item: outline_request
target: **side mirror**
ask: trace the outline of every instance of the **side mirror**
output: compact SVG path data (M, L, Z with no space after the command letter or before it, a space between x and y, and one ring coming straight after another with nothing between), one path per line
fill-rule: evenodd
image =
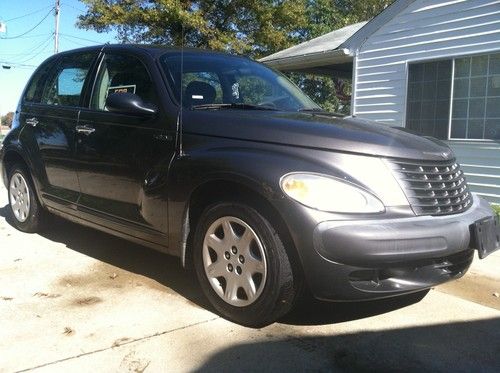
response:
M114 113L127 114L146 116L151 116L157 113L157 109L153 104L144 103L142 99L138 95L131 93L111 93L107 98L105 102L105 106L107 110Z

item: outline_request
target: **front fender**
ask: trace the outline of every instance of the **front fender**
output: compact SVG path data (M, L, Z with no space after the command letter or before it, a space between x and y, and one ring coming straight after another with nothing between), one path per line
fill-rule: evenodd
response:
M187 237L186 231L190 201L194 193L205 185L215 181L240 184L263 198L273 206L287 223L283 215L289 213L289 208L299 207L297 203L285 196L280 187L280 180L282 176L290 172L301 170L320 173L326 173L344 178L348 176L343 172L331 167L330 163L318 162L317 156L311 156L311 150L271 144L259 143L251 143L239 140L210 138L210 147L202 143L203 136L195 137L185 136L186 144L193 140L201 146L185 147L186 156L180 157L173 161L169 171L169 226L170 238L169 246L173 252L182 257Z

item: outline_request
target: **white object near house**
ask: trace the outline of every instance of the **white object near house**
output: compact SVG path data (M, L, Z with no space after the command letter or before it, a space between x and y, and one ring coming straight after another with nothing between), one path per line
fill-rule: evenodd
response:
M280 70L304 72L351 77L353 85L351 108L352 115L393 126L402 126L420 133L445 140L449 140L465 170L470 184L474 190L494 202L500 203L500 0L397 0L369 22L352 25L266 57L260 61Z

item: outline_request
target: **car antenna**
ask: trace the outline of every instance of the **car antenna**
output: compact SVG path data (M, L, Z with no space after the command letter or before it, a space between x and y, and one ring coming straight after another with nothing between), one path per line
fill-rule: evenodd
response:
M184 157L185 155L183 151L183 82L184 60L184 24L181 20L181 53L180 76L180 106L179 113L177 119L177 127L179 144L179 157Z

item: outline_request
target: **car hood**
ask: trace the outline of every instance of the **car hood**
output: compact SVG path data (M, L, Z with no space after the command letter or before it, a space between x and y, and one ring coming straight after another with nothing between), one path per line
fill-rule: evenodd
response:
M416 135L403 130L352 117L339 117L326 113L287 112L251 110L186 110L183 114L183 132L188 133L286 145L387 157L426 160L446 160L455 157L447 145L436 139Z

